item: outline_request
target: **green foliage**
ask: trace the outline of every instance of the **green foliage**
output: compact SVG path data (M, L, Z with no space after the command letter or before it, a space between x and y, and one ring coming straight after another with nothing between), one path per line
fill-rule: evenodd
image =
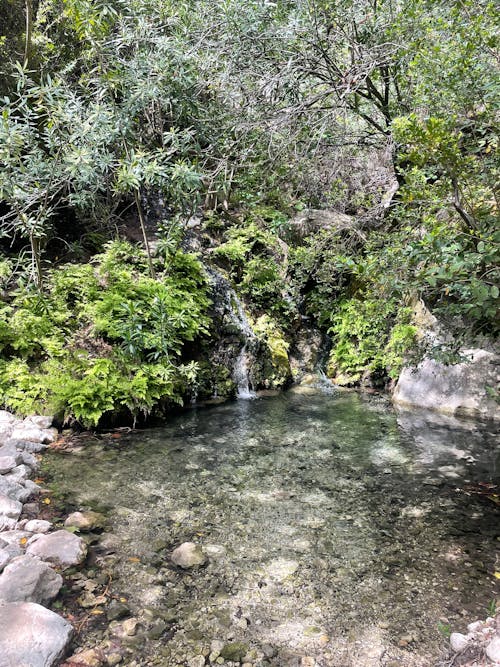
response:
M38 410L54 411L66 417L73 417L85 425L96 425L103 415L115 413L123 409L135 416L148 413L166 402L180 402L196 382L197 368L193 361L183 357L184 343L206 333L209 321L205 313L208 302L201 266L194 257L178 252L171 257L156 281L148 277L146 256L137 248L124 242L113 242L89 264L64 266L49 273L46 295L28 287L20 287L11 303L0 311L2 323L0 382L3 405L22 414Z
M397 378L405 356L415 343L416 329L410 323L410 308L399 308L395 302L374 298L371 294L360 297L340 302L331 317L332 324L330 331L333 341L333 347L330 355L328 373L340 384L353 384L359 382L365 374L377 375Z

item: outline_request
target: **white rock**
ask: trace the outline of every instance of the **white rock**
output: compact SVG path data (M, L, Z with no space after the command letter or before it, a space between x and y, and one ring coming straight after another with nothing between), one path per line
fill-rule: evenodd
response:
M19 603L10 603L0 607L0 667L53 667L64 654L70 642L73 631L71 625L65 620L53 612L37 604L23 602Z
M54 431L51 429L42 429L29 423L24 423L15 427L11 434L11 439L46 444L54 441L55 437Z
M86 556L87 550L86 544L81 538L76 535L64 530L60 530L46 535L41 535L39 539L35 542L30 544L27 549L28 554L39 558L54 565L59 566L65 569L82 563Z
M18 465L20 457L10 456L0 456L0 474L5 474L9 472Z
M460 633L455 632L450 635L450 646L454 652L459 652L465 649L469 642L469 637Z
M24 424L28 425L32 425L41 429L44 430L51 428L53 423L54 417L52 416L47 416L36 415L27 417L24 421Z
M11 559L11 555L9 553L6 549L1 548L0 551L0 572L3 572L2 571L7 564Z
M471 623L467 626L468 632L468 633L472 633L476 632L482 628L483 626L483 622L479 620L472 623Z
M0 423L16 423L20 421L12 414L7 411L4 410L0 410Z
M0 492L0 515L17 520L21 513L22 509L22 505L21 503L2 492Z
M496 663L500 663L500 635L496 634L493 638L488 645L486 649L486 653L488 657L492 662Z
M15 545L20 546L32 536L32 533L22 530L11 530L2 532L1 536L3 541L7 542L8 545Z
M17 527L18 523L15 519L9 518L2 514L0 514L0 532L13 530Z
M172 561L178 566L184 569L192 568L192 567L204 565L207 561L207 559L200 546L191 542L187 542L182 544L173 551L171 557Z
M24 529L30 532L35 533L47 533L51 529L52 523L48 521L44 520L39 520L36 519L25 522Z
M62 585L62 577L45 563L28 555L23 555L12 560L5 568L0 576L0 600L7 602L34 602L42 604L46 604L56 597Z
M398 404L422 407L453 415L496 419L500 419L500 411L496 402L488 393L487 387L497 388L499 380L499 357L493 353L482 349L461 350L462 355L470 361L447 366L431 359L425 359L415 368L404 368L400 376L392 399Z

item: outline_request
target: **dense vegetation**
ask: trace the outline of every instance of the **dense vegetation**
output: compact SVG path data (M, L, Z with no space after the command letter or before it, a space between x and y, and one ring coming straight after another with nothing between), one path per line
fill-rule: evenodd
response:
M203 392L232 390L230 373L210 352L217 335L207 271L214 268L229 279L244 302L259 341L267 348L269 384L278 386L290 380L287 351L303 321L331 336L328 374L349 385L371 376L382 383L397 376L403 359L419 342L411 307L422 299L454 335L457 347L463 339L498 334L498 101L498 13L493 2L414 0L308 0L304 2L243 0L43 0L39 3L1 2L0 70L3 99L0 126L1 307L0 316L0 383L3 404L22 413L45 408L90 425L111 414L148 414ZM338 215L330 223L304 232L296 218L310 209L328 209Z

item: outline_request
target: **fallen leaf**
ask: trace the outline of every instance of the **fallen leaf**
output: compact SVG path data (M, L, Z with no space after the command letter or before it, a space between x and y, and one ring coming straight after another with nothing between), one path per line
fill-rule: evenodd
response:
M28 541L26 537L22 537L21 539L20 537L19 544L21 545L25 545L27 542Z
M129 557L128 560L130 562L137 563L141 562L139 558L135 557Z
M496 579L500 579L500 572L496 571L494 574L494 576Z
M99 609L93 609L90 613L93 615L100 615L104 613L104 611Z

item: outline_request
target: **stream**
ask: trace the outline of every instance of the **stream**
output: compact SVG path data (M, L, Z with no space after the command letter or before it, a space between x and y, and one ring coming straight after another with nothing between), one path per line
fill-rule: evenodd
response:
M452 419L422 412L396 411L387 398L346 392L331 395L290 393L193 409L176 416L165 426L127 433L107 444L91 438L84 448L68 453L47 453L45 464L52 483L74 508L104 511L110 526L93 545L89 577L104 568L113 573L107 594L126 602L131 614L140 621L136 635L125 639L125 665L197 666L214 664L289 667L429 667L444 664L448 629L464 631L468 622L487 616L495 600L495 551L499 544L498 506L486 496L494 494L488 485L498 483L500 450L491 425ZM174 548L187 540L201 545L208 558L207 566L186 570L175 567L168 557ZM90 625L80 638L81 646L92 646L111 630Z

